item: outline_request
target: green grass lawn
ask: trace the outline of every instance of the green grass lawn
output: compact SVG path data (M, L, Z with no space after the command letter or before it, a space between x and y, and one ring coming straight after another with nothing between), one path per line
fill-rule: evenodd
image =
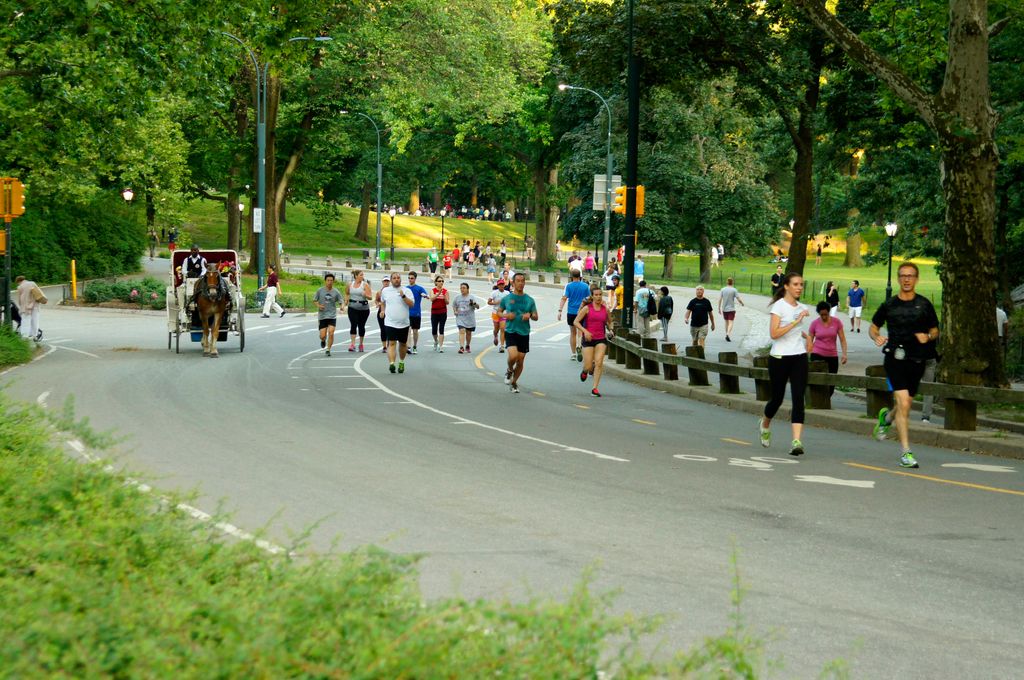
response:
M372 249L374 244L353 239L359 212L357 208L340 208L340 217L325 229L317 228L311 211L303 204L289 204L288 220L281 228L284 250L295 260L308 254L315 257L330 255L359 257L363 249ZM868 294L866 313L871 314L884 297L887 269L885 263L851 269L843 266L844 253L825 251L821 265L815 265L813 255L809 256L805 271L806 286L804 300L812 303L823 298L822 288L829 279L837 283L843 304L852 279L857 278ZM445 241L449 248L465 239L492 243L495 251L502 238L506 239L514 267L521 266L523 224L446 218L445 223ZM733 277L741 292L769 294L770 278L776 266L768 256L743 258L729 256L719 268L713 269L711 287L722 287L727 277ZM424 253L412 249L427 248L441 241L441 218L395 216L394 231L397 260L421 260ZM205 247L221 247L225 239L225 221L222 204L198 199L188 206L188 220L194 238ZM647 254L641 243L640 250L645 254L647 278L660 285L681 285L688 288L698 283L699 263L697 256L679 255L676 259L674 276L670 279L663 276L663 257L656 253ZM941 313L941 288L933 260L915 260L922 270L918 291L930 298ZM299 307L302 293L310 297L319 285L305 282L295 285L283 280L287 303ZM862 237L870 250L877 251L884 245L885 236L881 229L862 231ZM382 220L382 247L386 259L390 248L391 218L386 214ZM832 249L845 246L845 236L838 230L830 233L833 243ZM375 214L370 213L370 236L374 238ZM548 269L566 271L564 259ZM583 254L591 244L578 244L576 248ZM894 268L902 260L894 256Z
M370 241L358 241L354 237L359 214L359 208L340 208L340 216L326 228L318 228L310 210L303 204L288 204L287 222L281 225L281 238L285 251L294 257L305 255L350 254L373 248L375 241L376 216L372 211L369 216L369 229ZM450 248L464 239L479 240L485 245L490 240L496 251L502 239L506 239L510 249L521 250L524 231L523 222L501 222L468 220L445 218L444 223L445 244ZM222 204L206 200L196 200L188 205L186 223L195 240L205 248L222 247L226 241L226 221ZM396 249L428 248L441 242L441 217L398 216L394 217L394 239ZM391 217L385 214L381 221L381 248L386 251L391 247ZM529 231L535 232L532 223Z

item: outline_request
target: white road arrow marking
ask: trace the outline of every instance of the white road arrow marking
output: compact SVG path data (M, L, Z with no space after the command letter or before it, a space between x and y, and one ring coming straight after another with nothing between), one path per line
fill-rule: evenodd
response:
M49 391L45 391L39 395L36 400L39 405L45 408L47 406L46 402L48 397L49 397L50 393Z
M968 469L986 472L997 472L1004 473L1017 471L1012 467L1008 466L968 463L949 463L940 466L946 468L959 468Z
M799 481L810 482L861 488L874 488L875 482L864 480L854 480L842 479L828 476L806 475L794 475L794 480Z

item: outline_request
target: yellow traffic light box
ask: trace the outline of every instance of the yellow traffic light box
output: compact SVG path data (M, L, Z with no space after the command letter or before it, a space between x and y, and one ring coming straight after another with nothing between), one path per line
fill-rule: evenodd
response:
M626 200L627 192L632 188L625 186L620 186L615 188L615 195L613 201L613 212L623 215L626 215ZM636 216L643 216L644 212L644 203L645 189L641 184L631 189L635 192L636 206Z
M0 178L0 216L7 219L23 215L25 211L24 202L24 186L17 178Z
M614 189L615 195L613 199L613 212L617 214L625 215L626 209L626 198L627 186L621 185Z

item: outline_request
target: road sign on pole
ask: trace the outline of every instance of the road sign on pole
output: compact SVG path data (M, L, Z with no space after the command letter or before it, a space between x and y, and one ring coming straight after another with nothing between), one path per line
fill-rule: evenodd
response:
M606 174L594 174L594 180L593 205L593 210L599 212L605 210L605 204L607 195L609 191L614 192L622 183L622 179L620 175L612 175L612 185L610 191L606 185Z
M264 216L264 210L261 208L253 208L252 212L253 226L253 232L258 234L263 232Z

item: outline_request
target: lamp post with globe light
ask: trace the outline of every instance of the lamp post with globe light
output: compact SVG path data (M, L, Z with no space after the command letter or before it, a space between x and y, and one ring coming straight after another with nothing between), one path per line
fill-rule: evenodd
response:
M603 263L607 266L609 255L609 245L612 195L613 189L612 183L613 159L611 148L612 138L612 115L610 107L606 99L596 91L583 87L574 86L562 83L558 87L560 91L573 90L581 90L591 93L600 99L608 116L606 169L604 220Z
M441 252L444 253L445 249L445 239L444 235L445 229L445 218L448 211L444 208L440 209L441 225Z
M393 207L388 213L391 219L390 259L393 267L395 255L394 234L394 219L396 215L396 211Z
M892 296L891 276L893 248L893 241L898 229L898 225L894 222L890 222L885 225L885 231L888 237L889 243L888 270L886 292L886 301Z
M376 241L375 258L374 265L376 269L379 265L381 242L382 187L381 141L381 139L379 127L372 117L360 112L351 112L353 115L357 115L367 119L373 126L376 134L377 182L376 225ZM347 116L350 112L343 109L340 113ZM393 257L393 246L392 248L392 259Z
M266 154L267 132L266 128L267 110L267 86L269 71L269 62L264 62L261 67L254 51L243 41L233 34L220 30L220 34L236 42L245 49L253 64L255 81L255 102L257 146L257 211L254 215L254 228L259 228L256 251L258 286L262 286L264 282L265 262L265 235L264 224L266 205ZM313 37L301 36L290 38L288 42L312 41L317 42L327 42L333 39L329 36L317 36Z

